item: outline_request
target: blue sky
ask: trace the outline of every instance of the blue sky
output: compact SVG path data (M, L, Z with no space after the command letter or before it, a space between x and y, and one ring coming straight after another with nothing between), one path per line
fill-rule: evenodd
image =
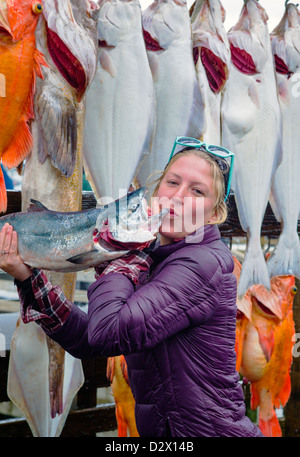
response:
M270 32L277 26L281 19L284 13L285 9L285 0L259 0L260 5L265 9L269 17L268 26ZM228 29L237 22L240 13L243 5L243 0L221 0L226 12L226 17L225 26L226 30L230 30ZM152 0L139 0L143 10L148 6L148 5L152 3ZM188 7L193 3L193 0L188 0Z

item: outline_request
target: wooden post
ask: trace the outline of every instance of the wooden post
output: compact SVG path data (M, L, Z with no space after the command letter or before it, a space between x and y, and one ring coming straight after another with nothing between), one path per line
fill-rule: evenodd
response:
M294 298L293 309L294 320L295 324L296 342L293 353L293 358L291 370L291 395L287 404L284 410L285 419L284 430L284 437L300 437L300 348L297 347L297 341L299 344L299 338L296 334L300 335L300 280L296 278L295 280L295 284L298 290Z

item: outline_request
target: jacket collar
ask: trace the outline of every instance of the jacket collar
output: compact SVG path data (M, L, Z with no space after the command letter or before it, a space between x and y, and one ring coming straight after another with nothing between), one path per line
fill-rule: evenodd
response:
M217 225L207 225L202 227L192 234L183 239L179 241L174 242L170 244L159 246L153 250L150 254L154 264L160 263L162 261L171 254L179 249L189 245L198 244L205 245L217 240L220 239L220 233L219 229Z

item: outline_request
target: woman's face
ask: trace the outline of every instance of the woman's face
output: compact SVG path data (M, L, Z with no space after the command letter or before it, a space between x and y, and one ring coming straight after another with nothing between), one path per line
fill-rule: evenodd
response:
M216 215L214 209L216 201L211 166L207 161L193 154L189 154L177 159L171 166L161 182L156 196L160 209L169 208L169 213L163 219L160 229L161 239L161 244L168 244L176 239L185 237L192 233L200 227L216 220Z

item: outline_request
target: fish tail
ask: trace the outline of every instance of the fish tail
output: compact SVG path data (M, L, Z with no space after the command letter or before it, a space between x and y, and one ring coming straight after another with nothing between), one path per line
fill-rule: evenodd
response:
M7 195L6 188L2 167L0 167L0 213L5 213L7 209Z
M255 284L261 284L270 290L270 279L265 259L264 258L262 250L255 250L249 249L246 253L245 259L242 265L241 273L238 284L238 295L241 299L246 292L248 288Z
M276 413L273 409L273 413L271 418L267 421L264 420L260 418L259 421L259 427L262 433L265 437L280 437L282 436L282 432Z
M270 277L281 275L289 275L291 274L299 278L300 278L300 244L299 237L296 230L293 235L289 235L283 232L282 233L279 238L278 243L267 262L267 266L269 273Z

